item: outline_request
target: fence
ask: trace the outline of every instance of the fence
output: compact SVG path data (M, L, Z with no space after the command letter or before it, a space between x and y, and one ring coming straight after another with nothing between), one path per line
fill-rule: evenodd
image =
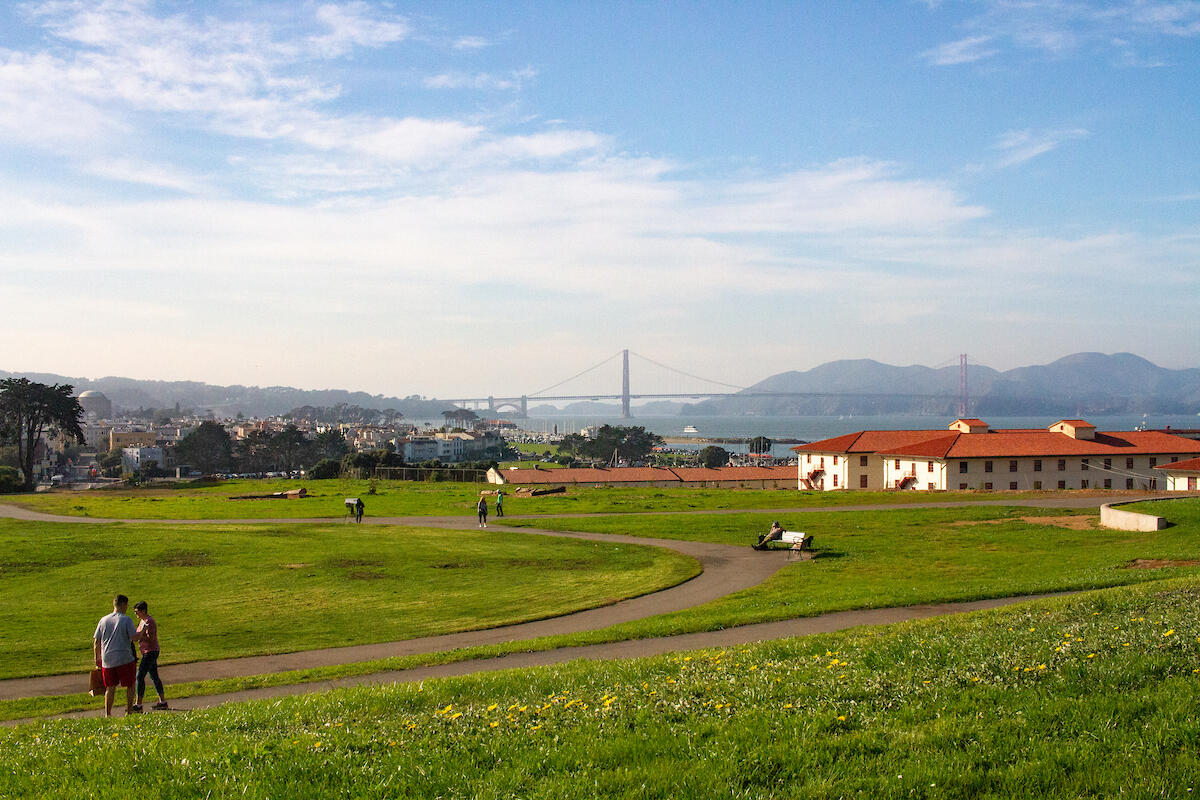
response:
M413 481L446 481L476 483L483 483L487 481L487 470L454 468L445 466L439 467L425 467L413 466L385 467L381 466L374 469L373 477L386 480ZM360 474L354 477L366 477ZM344 477L350 477L344 473Z

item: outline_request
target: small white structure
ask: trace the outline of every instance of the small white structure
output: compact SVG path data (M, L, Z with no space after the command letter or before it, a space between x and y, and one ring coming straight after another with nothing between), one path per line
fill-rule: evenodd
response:
M1191 492L1200 491L1200 457L1161 465L1155 468L1166 473L1166 491Z

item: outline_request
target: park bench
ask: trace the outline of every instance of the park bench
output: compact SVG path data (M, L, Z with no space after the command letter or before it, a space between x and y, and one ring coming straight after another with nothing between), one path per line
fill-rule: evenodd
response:
M811 560L816 557L812 547L813 536L804 532L790 531L784 531L779 539L767 543L769 550L776 542L788 545L793 557L800 560Z

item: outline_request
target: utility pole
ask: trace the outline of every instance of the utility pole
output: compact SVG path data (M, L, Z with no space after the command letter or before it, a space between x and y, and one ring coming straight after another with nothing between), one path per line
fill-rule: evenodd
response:
M629 366L629 349L623 350L622 396L622 400L621 405L622 411L621 418L630 418L630 389Z

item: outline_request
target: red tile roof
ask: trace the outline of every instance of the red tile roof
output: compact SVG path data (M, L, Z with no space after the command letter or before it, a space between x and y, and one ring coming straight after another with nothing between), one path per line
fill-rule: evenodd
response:
M1172 471L1200 471L1200 457L1182 461L1160 465L1156 467L1156 469Z
M604 484L666 482L732 481L743 480L796 480L796 466L777 467L759 466L746 467L692 468L629 467L610 468L508 469L499 471L507 483L536 485L555 484Z
M1097 432L1092 440L1076 439L1065 434L1041 429L1014 429L972 434L934 430L916 431L864 431L795 447L796 452L877 453L881 455L935 458L993 458L1083 456L1126 456L1144 454L1200 454L1200 442L1156 431Z

